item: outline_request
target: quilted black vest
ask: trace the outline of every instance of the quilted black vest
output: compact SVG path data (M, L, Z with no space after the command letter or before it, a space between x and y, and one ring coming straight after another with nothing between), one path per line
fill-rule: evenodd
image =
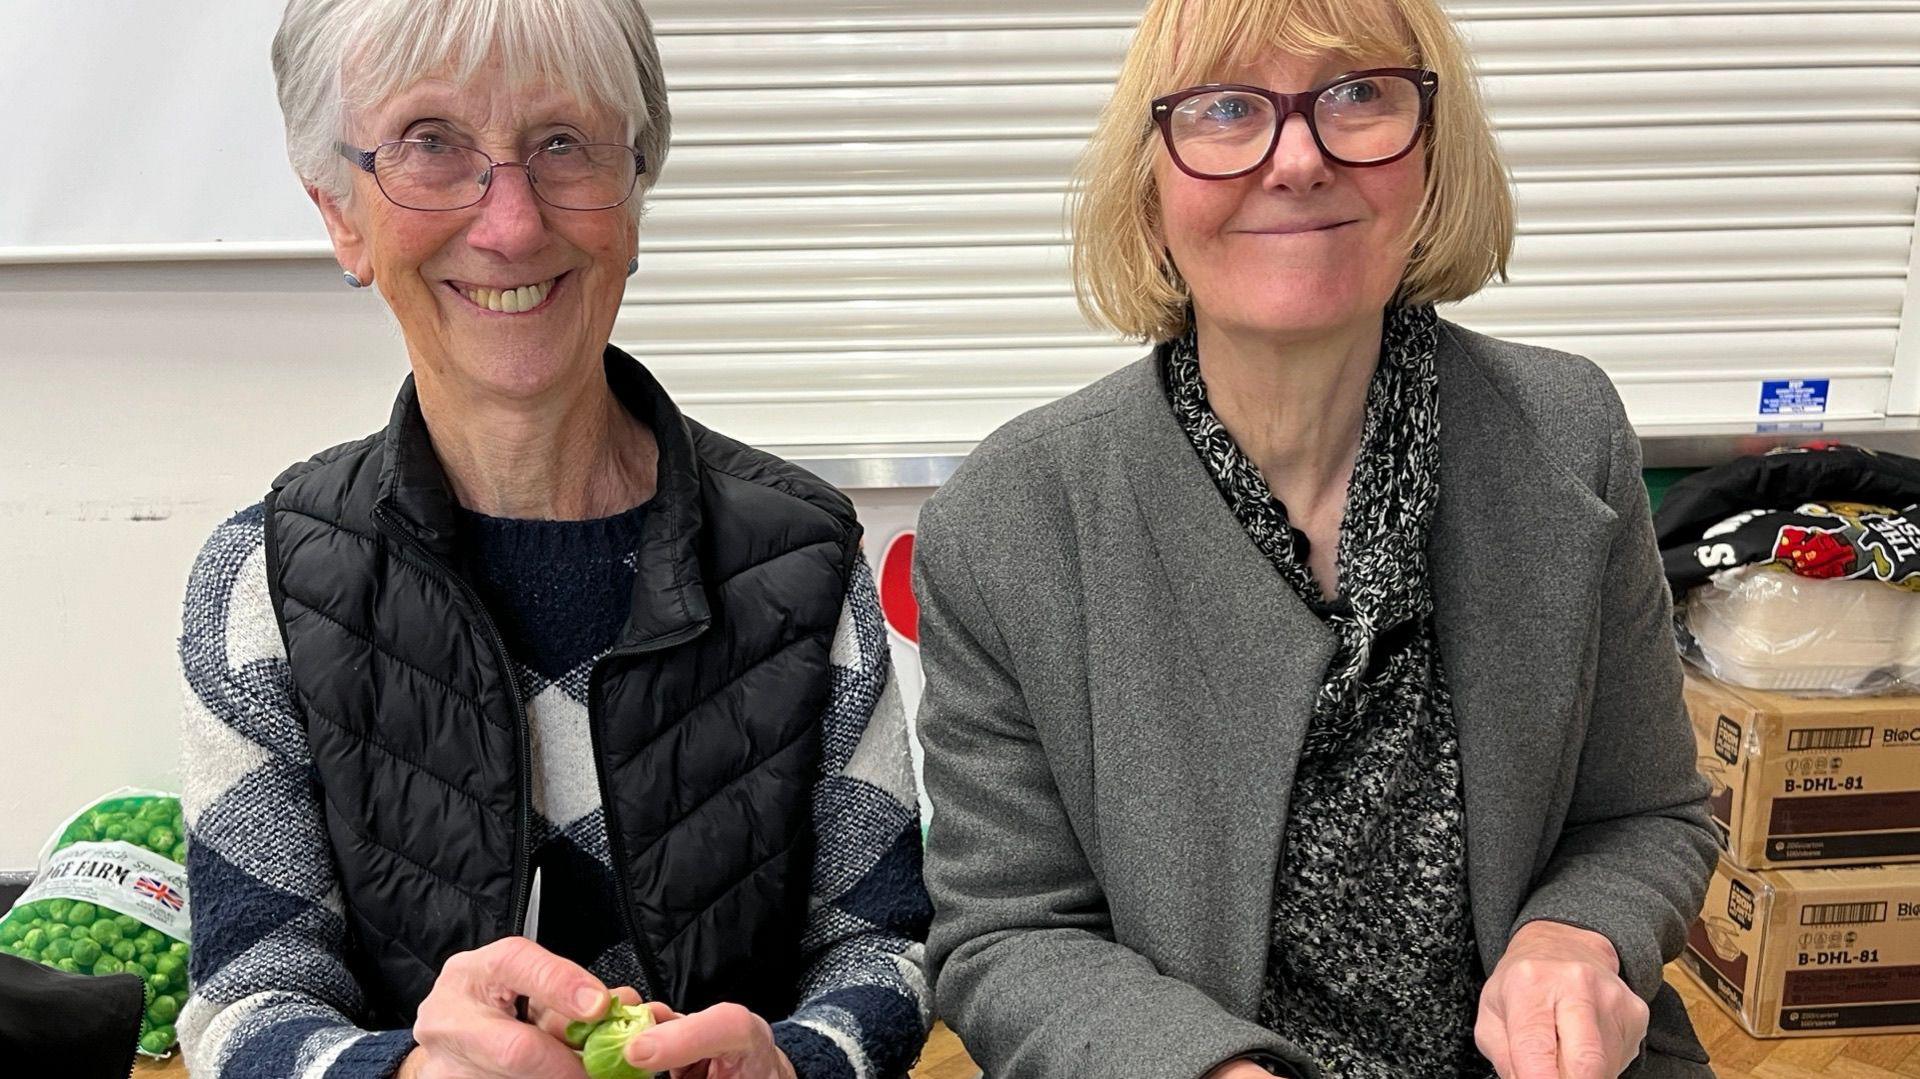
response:
M797 994L811 861L808 795L820 762L820 721L830 697L830 649L861 534L850 501L823 480L685 420L652 376L632 358L609 346L605 371L616 397L651 428L659 447L658 486L645 520L630 618L612 651L591 670L590 727L625 924L657 998L684 1012L731 1000L774 1020L789 1014ZM521 931L528 899L531 768L527 722L497 630L470 586L452 569L456 508L409 378L382 433L322 453L279 476L266 503L268 577L316 767L349 927L349 961L381 1026L408 1026L448 956Z

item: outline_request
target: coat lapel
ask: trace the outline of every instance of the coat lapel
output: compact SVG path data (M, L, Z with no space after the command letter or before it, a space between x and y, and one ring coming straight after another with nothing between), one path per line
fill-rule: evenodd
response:
M1122 427L1137 441L1115 449L1153 549L1144 554L1163 571L1185 639L1167 642L1168 648L1186 647L1210 692L1210 700L1193 702L1180 760L1167 762L1191 788L1207 792L1194 803L1231 820L1231 828L1200 820L1188 835L1227 835L1229 847L1197 861L1211 878L1181 882L1192 906L1193 952L1202 956L1201 969L1217 970L1227 1006L1249 1016L1257 1007L1269 937L1273 882L1283 841L1288 795L1316 694L1335 649L1334 635L1302 602L1248 537L1210 478L1165 399L1155 358L1149 357L1129 374L1137 381L1128 397L1133 414Z
M1444 325L1440 337L1441 492L1429 545L1437 637L1458 724L1465 805L1469 887L1482 957L1490 965L1503 949L1515 916L1550 848L1567 801L1562 779L1577 761L1596 607L1616 514L1577 477L1560 465Z

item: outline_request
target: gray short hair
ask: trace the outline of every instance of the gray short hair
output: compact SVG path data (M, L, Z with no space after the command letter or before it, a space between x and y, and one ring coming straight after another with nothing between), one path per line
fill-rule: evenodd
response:
M637 0L289 0L272 46L272 60L291 162L302 181L344 201L350 192L349 164L334 151L349 114L382 100L430 75L450 73L458 81L492 57L499 56L511 81L546 80L584 102L604 107L628 118L625 138L645 154L646 170L634 195L636 202L657 179L668 155L670 116L664 78L649 18Z

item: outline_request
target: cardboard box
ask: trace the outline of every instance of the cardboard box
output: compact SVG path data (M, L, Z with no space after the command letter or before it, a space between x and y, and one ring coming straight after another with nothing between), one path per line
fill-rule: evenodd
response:
M1699 769L1713 784L1711 808L1725 850L1736 865L1752 869L1876 864L1920 859L1920 696L1849 698L1798 697L1728 685L1689 669L1684 696L1695 729Z
M1752 871L1733 866L1723 857L1710 883L1704 911L1691 928L1682 963L1748 1032L1760 1038L1920 1032L1920 865L1831 869Z

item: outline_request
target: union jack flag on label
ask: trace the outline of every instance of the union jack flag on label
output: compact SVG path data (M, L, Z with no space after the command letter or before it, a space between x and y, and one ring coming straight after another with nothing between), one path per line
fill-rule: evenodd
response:
M179 911L184 907L185 901L181 894L164 882L145 876L140 876L133 887L136 893L164 905L170 910Z

